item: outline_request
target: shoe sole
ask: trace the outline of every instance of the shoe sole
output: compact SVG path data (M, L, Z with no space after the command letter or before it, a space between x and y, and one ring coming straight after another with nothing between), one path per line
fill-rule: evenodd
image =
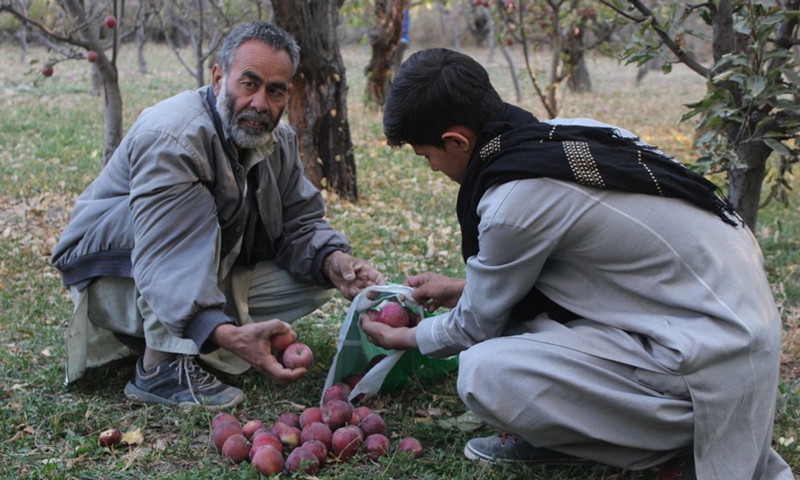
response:
M502 458L488 457L475 450L470 447L468 442L464 448L464 453L465 457L470 460L477 460L489 464L497 462L518 463L522 463L540 465L567 466L583 466L594 465L594 461L573 457L560 459L534 460L518 460Z
M129 381L124 390L125 395L128 399L142 403L154 403L175 406L182 408L187 408L200 407L210 411L216 411L236 406L245 400L245 395L242 391L230 401L224 404L216 405L212 405L190 402L174 402L164 398L156 396L140 389Z

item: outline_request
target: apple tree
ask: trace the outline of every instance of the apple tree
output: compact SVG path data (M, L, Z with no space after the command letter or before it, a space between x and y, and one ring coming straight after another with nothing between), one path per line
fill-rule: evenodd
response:
M293 0L273 0L274 22L292 34L302 47L301 59L292 86L293 91L287 109L290 122L297 132L301 156L307 177L319 188L329 188L344 199L354 201L358 199L356 180L356 166L347 112L347 86L344 63L337 37L340 9L344 0L316 0L312 2L301 2Z
M622 55L627 61L642 64L654 57L662 46L668 48L678 61L707 80L705 98L691 105L682 120L697 119L698 138L697 145L703 154L698 163L706 168L708 173L727 172L729 198L747 225L755 230L764 183L769 187L764 202L774 199L786 201L786 193L791 187L791 167L798 162L800 131L800 76L796 59L800 13L800 0L716 0L693 4L675 1L646 3L641 0L600 0L614 9L620 18L639 26L639 33L632 38ZM686 48L687 38L696 37L710 43L714 59L705 63ZM703 38L693 26L698 19L710 27L710 38ZM661 70L670 71L668 64Z
M35 16L30 14L29 3L17 0L4 0L0 5L0 12L11 15L32 32L54 55L41 67L41 74L47 77L53 75L59 62L70 60L88 61L94 65L99 78L104 100L105 114L103 165L108 161L122 139L122 98L119 87L116 60L122 11L123 1L95 2L76 0L57 0L58 9L48 15ZM111 32L109 41L101 39L100 33L104 29Z

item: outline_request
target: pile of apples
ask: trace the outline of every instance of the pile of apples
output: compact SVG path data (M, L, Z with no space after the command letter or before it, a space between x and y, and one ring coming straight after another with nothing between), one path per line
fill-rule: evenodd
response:
M367 458L375 460L390 453L391 445L387 435L387 425L381 415L364 406L355 407L348 400L350 386L344 383L336 383L325 391L323 397L323 407L308 407L299 414L291 412L282 413L270 427L259 419L251 419L242 425L237 418L228 413L219 413L212 419L212 443L225 459L236 464L249 460L253 467L265 477L282 473L291 475L298 471L312 476L329 461L344 462L352 459ZM413 437L406 437L399 441L396 448L399 453L418 458L424 453L421 443Z

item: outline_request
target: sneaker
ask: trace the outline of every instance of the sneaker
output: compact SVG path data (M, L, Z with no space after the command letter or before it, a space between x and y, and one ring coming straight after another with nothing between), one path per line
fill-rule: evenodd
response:
M222 383L217 378L201 369L193 356L177 355L158 364L149 374L144 371L141 356L137 361L135 378L127 384L124 391L127 398L142 402L175 405L181 407L202 406L212 410L217 410L232 407L242 402L245 396L242 390Z
M664 463L659 469L658 480L697 480L694 458L693 454L677 457Z
M588 460L568 455L542 447L536 447L521 438L506 434L501 435L470 439L464 449L464 454L468 459L475 460L475 459L490 463L495 461L520 462L545 465L586 465L594 463Z

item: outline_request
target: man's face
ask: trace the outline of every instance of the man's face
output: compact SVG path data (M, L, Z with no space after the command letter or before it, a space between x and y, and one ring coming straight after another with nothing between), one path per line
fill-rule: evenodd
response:
M260 147L269 143L272 131L277 125L286 107L291 80L291 57L286 51L273 49L259 41L252 40L244 43L237 49L228 72L223 73L221 67L214 65L212 72L212 84L217 100L217 109L225 129L231 140L240 148L250 149Z
M463 148L463 144L458 144L452 139L444 139L444 148L440 148L429 145L411 145L417 155L422 156L426 158L432 171L440 171L456 183L461 184L464 178L471 153L471 148Z

